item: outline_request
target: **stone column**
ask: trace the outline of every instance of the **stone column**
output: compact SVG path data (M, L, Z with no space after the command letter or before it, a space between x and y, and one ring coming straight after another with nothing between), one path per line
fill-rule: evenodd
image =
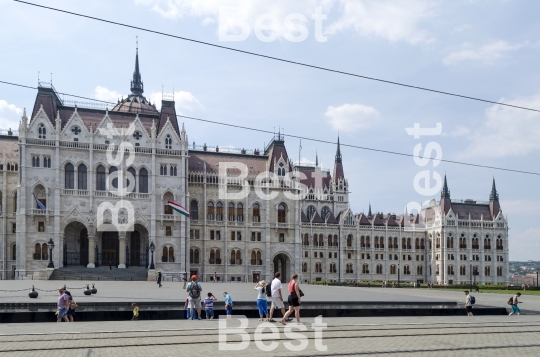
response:
M95 234L90 234L89 232L88 237L88 263L87 268L95 268Z
M125 266L126 260L126 232L119 232L119 263L118 268L126 268L126 264Z

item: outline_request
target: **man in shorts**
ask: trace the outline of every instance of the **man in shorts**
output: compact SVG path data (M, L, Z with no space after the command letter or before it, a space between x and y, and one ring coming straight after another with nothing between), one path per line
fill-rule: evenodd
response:
M282 288L282 284L280 278L280 274L281 273L277 272L271 284L271 298L272 302L269 317L269 322L275 322L272 317L275 309L281 309L283 317L285 315L285 311L282 294L281 290Z
M66 322L70 322L67 316L67 312L69 307L69 296L67 295L62 287L61 286L58 290L60 295L57 301L57 312L58 310L57 322L61 322L63 318Z
M194 313L194 309L197 309L197 314L198 320L201 320L201 296L202 288L201 284L197 280L197 276L193 275L191 278L192 281L188 284L186 289L189 295L190 320L193 320Z

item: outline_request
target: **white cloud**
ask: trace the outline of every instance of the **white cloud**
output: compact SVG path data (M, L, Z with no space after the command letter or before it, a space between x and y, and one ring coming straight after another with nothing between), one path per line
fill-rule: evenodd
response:
M498 105L494 105L486 110L486 120L482 127L476 132L470 135L469 138L472 142L462 155L469 157L473 156L480 157L506 157L524 155L534 152L540 151L540 113ZM540 109L540 93L532 96L510 100L503 98L499 102L529 108Z
M469 24L463 24L465 25L461 25L454 28L452 32L456 33L463 32L465 31L473 28L473 26Z
M96 86L95 89L94 97L99 100L106 101L115 102L119 99L123 97L124 97L121 93L111 90L105 87L100 86Z
M22 115L23 111L22 109L13 104L11 104L4 100L0 100L0 128L5 129L17 129L19 124L19 120Z
M479 61L485 63L492 63L494 62L508 52L518 50L526 44L519 44L513 45L501 40L500 40L475 48L470 44L463 44L460 50L452 52L443 59L443 63L446 65L454 65L463 61Z
M175 101L177 113L181 115L182 110L186 110L193 111L197 109L204 109L204 107L199 101L192 93L184 91L177 91L173 93L166 93L166 95L173 96ZM154 92L149 95L148 98L151 102L156 104L156 107L159 109L161 105L162 96L162 92Z
M333 130L343 132L351 133L361 129L369 127L374 121L378 120L380 114L375 108L361 104L345 104L338 107L329 106L325 114Z
M424 43L429 43L434 40L433 36L428 32L420 28L420 23L425 20L434 17L435 13L436 3L421 0L415 1L404 0L386 1L350 1L342 0L340 2L343 8L343 13L340 19L328 27L325 32L330 35L343 31L350 28L356 30L361 36L379 36L392 42L403 41L413 44Z
M424 20L434 17L438 2L423 0L370 1L366 0L285 0L263 1L229 0L133 0L136 4L144 6L168 19L181 19L188 16L199 18L204 25L212 24L221 25L227 33L235 33L239 28L233 20L219 24L219 15L220 7L237 7L244 18L245 22L253 29L257 17L264 14L274 14L280 22L280 28L278 32L282 35L289 30L283 27L283 21L288 14L301 14L307 18L309 27L313 30L313 22L311 15L315 13L316 8L322 6L324 14L328 15L328 20L323 21L323 26L327 35L333 35L348 30L354 30L364 36L375 36L384 38L392 42L403 41L413 44L433 42L433 36L428 32L420 28L420 23ZM339 18L331 24L331 18ZM308 35L313 36L313 32Z
M454 130L450 132L443 132L441 135L445 137L451 136L452 137L457 137L468 136L470 133L470 129L464 126L456 126Z

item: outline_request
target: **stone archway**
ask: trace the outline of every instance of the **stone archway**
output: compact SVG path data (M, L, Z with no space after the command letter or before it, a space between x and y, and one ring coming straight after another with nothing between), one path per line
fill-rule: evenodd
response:
M281 282L284 283L288 282L290 278L291 273L290 266L290 259L288 255L284 253L279 253L274 256L273 261L273 274L280 272L281 276Z
M64 229L63 267L77 265L87 266L89 262L89 246L88 231L85 225L81 222L76 221L74 222L68 223Z
M134 231L132 232L128 232L128 256L128 265L133 266L149 266L148 255L148 240L149 234L147 229L143 225L139 224L135 224Z

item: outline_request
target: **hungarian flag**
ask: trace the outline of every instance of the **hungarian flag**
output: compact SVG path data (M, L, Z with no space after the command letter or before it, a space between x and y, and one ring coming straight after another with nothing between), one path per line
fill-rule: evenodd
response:
M179 204L175 202L171 201L168 201L168 205L174 210L183 215L189 218L191 218L189 212L183 207Z

